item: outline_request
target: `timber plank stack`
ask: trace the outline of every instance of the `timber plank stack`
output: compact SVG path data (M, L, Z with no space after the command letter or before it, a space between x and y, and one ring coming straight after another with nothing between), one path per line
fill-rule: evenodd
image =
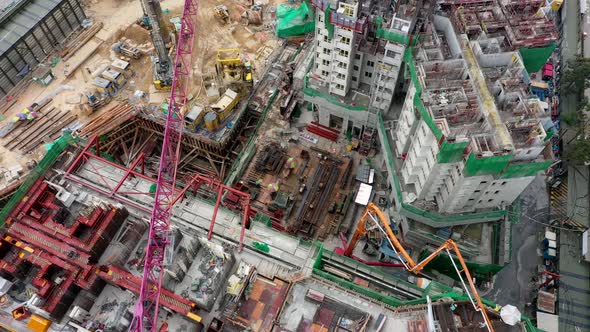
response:
M81 137L89 138L95 136L104 134L121 125L125 122L135 117L138 112L132 105L125 103L121 104L116 104L103 112L98 116L89 122L80 130L79 135Z
M19 125L12 129L4 145L9 151L17 150L21 153L25 154L34 150L42 144L49 143L53 141L61 134L61 130L65 128L76 120L77 116L67 111L58 110L53 106L43 113L39 113L39 117L31 121L26 122L26 125Z
M67 44L61 52L60 55L63 59L65 61L75 54L76 51L85 44L97 34L101 30L103 26L103 22L99 22L94 24L90 27L88 29L84 30L77 36L67 43Z

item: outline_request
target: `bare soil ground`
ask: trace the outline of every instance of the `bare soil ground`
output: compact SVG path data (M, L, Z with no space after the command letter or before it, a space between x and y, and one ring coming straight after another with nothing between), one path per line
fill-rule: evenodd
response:
M60 110L66 110L77 115L80 122L84 124L108 107L104 107L90 116L86 116L79 110L78 99L85 103L84 92L94 90L92 86L93 73L97 75L100 69L111 63L117 56L111 50L111 45L122 38L126 38L141 49L150 51L151 47L149 32L134 23L142 14L140 0L92 0L87 2L85 10L89 18L96 22L104 22L104 27L90 41L77 50L73 56L66 61L61 61L52 69L56 79L46 88L33 83L18 97L15 105L5 114L6 120L0 121L0 127L5 125L9 119L24 108L52 93L62 85L72 86L73 90L64 91L56 95L48 107L55 107ZM266 57L280 42L276 37L274 30L274 14L276 6L287 0L275 0L257 1L264 4L263 13L264 24L257 26L247 26L240 22L240 14L248 5L249 1L243 0L228 1L214 0L202 0L199 4L199 13L193 60L193 96L200 101L204 99L203 76L215 74L216 50L227 48L240 48L243 56L251 61L256 71L262 72L263 68L268 65ZM143 56L140 60L130 60L134 74L114 99L124 101L137 90L150 91L152 78L150 56ZM17 165L25 166L28 161L41 159L46 151L42 146L27 155L22 155L15 151L5 149L6 139L0 139L0 186L6 185L2 182L2 170ZM184 0L162 0L161 5L169 18L181 16ZM228 24L223 24L214 15L213 8L218 5L225 5L229 9L231 20ZM83 63L68 78L66 74L79 63ZM168 95L160 94L160 100Z

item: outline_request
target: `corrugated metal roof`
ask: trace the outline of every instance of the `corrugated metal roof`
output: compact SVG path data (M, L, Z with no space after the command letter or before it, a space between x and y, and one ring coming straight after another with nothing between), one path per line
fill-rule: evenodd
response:
M60 4L61 0L32 0L19 9L1 24L0 29L0 57L8 50L22 37L26 35L29 30L52 10Z

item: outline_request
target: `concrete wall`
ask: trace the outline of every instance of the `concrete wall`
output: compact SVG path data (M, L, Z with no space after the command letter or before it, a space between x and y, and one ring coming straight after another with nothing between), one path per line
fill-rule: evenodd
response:
M367 120L368 112L366 111L352 111L334 104L321 97L312 97L305 95L303 100L313 103L317 108L319 117L318 121L321 125L329 126L330 122L330 116L336 116L343 119L343 125L341 129L341 133L345 133L347 129L348 121L352 121L355 126L361 128Z
M453 57L457 58L461 57L462 52L461 47L457 38L454 30L450 20L446 17L435 15L434 18L434 24L436 29L444 33L450 50Z

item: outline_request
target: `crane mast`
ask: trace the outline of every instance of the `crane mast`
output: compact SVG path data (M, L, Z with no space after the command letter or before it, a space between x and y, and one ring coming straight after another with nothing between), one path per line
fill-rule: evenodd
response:
M448 254L452 264L469 298L477 311L481 313L489 332L494 332L491 322L488 316L484 305L481 300L469 271L458 247L454 241L449 239L440 246L432 253L422 261L417 263L413 260L394 234L389 224L388 220L375 203L369 203L366 208L361 218L348 246L344 249L344 256L351 256L358 240L368 232L367 223L369 221L373 224L369 226L379 229L386 237L395 254L402 258L402 263L408 272L419 274L422 269L437 256L443 252ZM451 250L459 260L461 269L460 271L451 254ZM465 278L460 274L465 273Z
M152 42L154 46L155 56L152 56L152 62L154 77L154 84L158 87L170 87L172 83L173 73L172 62L168 53L165 40L168 38L168 30L165 23L162 19L163 15L159 0L141 0L142 7L144 11L144 15L148 18L151 26L150 34Z
M175 190L177 165L179 156L183 123L183 114L190 88L193 48L197 22L198 0L185 0L183 11L173 74L171 81L171 92L167 115L153 209L150 221L148 241L145 252L145 263L139 297L129 331L138 332L148 331L153 332L158 331L158 313L162 280L165 264L164 257L166 246L171 243L168 234L173 205L175 201L177 190ZM156 19L151 21L153 28Z

